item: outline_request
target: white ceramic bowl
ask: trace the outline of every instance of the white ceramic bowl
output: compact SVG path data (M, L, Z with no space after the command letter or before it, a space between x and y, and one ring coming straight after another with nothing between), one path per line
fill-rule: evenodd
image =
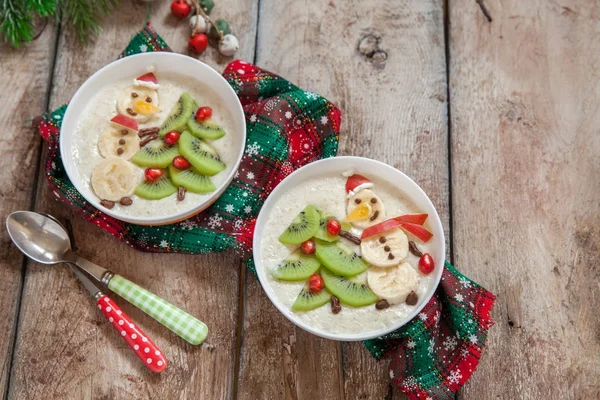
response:
M145 225L161 225L183 220L206 209L222 194L233 178L239 166L243 155L246 138L245 118L241 104L233 89L219 73L209 66L191 57L169 52L153 52L129 56L113 62L100 69L84 82L72 98L65 114L61 129L60 140L60 151L67 175L75 187L83 196L90 203L112 217L134 224ZM100 206L100 201L91 189L85 187L76 171L77 166L71 152L74 136L78 122L88 103L100 89L111 83L124 79L132 79L147 72L147 68L152 65L155 67L159 78L161 73L174 73L206 85L218 95L225 106L230 112L234 128L228 135L232 135L237 154L234 164L225 180L217 187L216 191L200 200L193 208L155 217L137 217L120 214L117 209L110 210Z
M253 241L253 255L258 277L268 297L281 313L292 322L305 330L318 336L333 340L354 341L372 339L389 333L401 327L415 317L429 301L440 282L444 266L445 254L445 242L444 233L439 215L431 201L422 189L410 178L398 170L384 163L371 159L359 157L346 156L321 160L303 167L285 178L273 191L264 204L257 219ZM334 334L315 328L299 318L293 311L282 305L268 280L264 266L261 247L262 235L268 220L269 212L279 200L283 194L292 188L302 183L322 176L324 170L329 174L340 174L351 168L368 176L388 183L398 188L404 194L406 199L414 204L420 212L428 213L428 227L434 235L429 244L432 250L429 251L436 263L434 271L433 282L425 296L419 299L419 304L407 318L399 320L387 328L366 333Z

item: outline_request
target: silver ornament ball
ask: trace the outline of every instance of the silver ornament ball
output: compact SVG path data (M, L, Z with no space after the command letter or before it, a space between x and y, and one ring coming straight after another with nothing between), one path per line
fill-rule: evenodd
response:
M225 34L219 43L218 48L219 52L223 55L229 57L233 56L239 48L239 41L234 35L230 34Z

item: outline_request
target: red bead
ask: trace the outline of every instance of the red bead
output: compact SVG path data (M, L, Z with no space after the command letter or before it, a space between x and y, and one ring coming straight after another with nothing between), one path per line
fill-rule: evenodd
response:
M205 51L208 45L208 38L206 34L202 33L197 33L192 36L188 42L188 45L190 49L196 53L200 54Z
M170 146L175 145L178 141L180 137L180 133L177 131L171 131L167 133L164 138L164 142Z
M185 0L176 0L172 2L171 7L171 11L174 16L178 18L184 18L188 16L191 10L191 7L189 6Z
M430 254L426 253L421 256L421 257L419 261L419 268L422 273L427 274L431 273L434 269L435 264L433 259Z
M301 244L301 248L304 253L307 254L312 254L314 253L316 248L315 243L312 239L309 239Z
M338 221L334 219L330 219L327 223L327 230L329 234L336 236L338 235L341 229L341 225Z
M316 293L320 292L323 288L324 285L323 280L320 274L314 274L310 276L308 280L309 288L312 293Z
M196 111L196 115L195 116L197 120L202 121L209 119L212 115L212 108L210 107L204 106L206 107L201 107Z
M152 182L153 182L160 178L164 173L162 169L158 168L147 168L145 171L145 176L147 181Z
M184 170L189 168L190 164L188 160L181 156L176 156L175 158L174 156L172 163L174 167L180 170Z

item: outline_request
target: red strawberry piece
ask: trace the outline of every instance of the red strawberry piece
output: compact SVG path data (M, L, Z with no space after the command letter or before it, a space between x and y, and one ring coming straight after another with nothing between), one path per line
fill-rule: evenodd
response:
M150 82L155 84L159 84L158 83L157 77L154 74L154 73L149 72L149 73L144 74L137 78L135 79L139 81Z
M349 177L348 178L346 184L346 192L348 193L352 191L357 187L362 184L366 183L370 183L369 179L363 176L358 174L355 174Z
M117 115L111 119L111 122L124 127L128 129L131 129L137 131L139 130L137 121L124 115L119 114Z

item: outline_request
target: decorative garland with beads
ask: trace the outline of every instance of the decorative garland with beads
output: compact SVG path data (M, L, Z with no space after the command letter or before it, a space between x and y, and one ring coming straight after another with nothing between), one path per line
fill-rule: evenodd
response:
M234 35L230 33L230 27L228 22L222 19L212 20L208 15L214 6L213 0L174 0L171 5L171 11L174 16L181 19L187 18L192 12L192 8L195 10L189 20L191 32L191 37L188 43L189 48L196 53L200 54L204 52L209 44L214 45L223 56L231 57L236 53L239 48L239 41Z

